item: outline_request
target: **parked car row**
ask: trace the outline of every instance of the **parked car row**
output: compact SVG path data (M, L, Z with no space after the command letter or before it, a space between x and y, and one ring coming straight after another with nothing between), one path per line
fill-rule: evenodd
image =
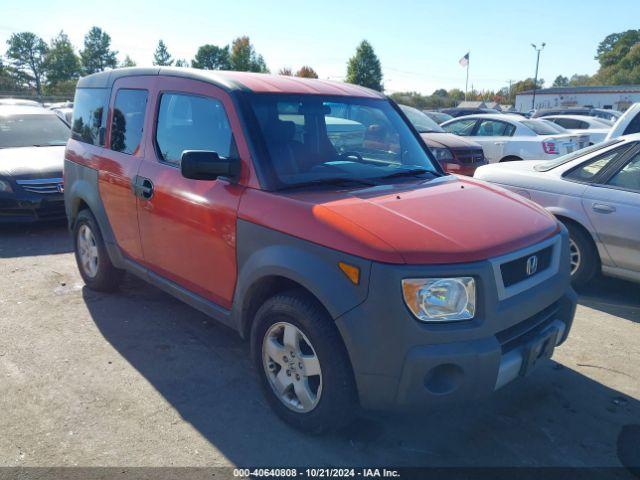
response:
M445 131L458 135L471 138L482 146L486 159L491 163L534 159L539 160L550 159L587 146L588 142L585 137L568 133L562 133L542 122L534 119L526 119L520 116L503 114L481 114L460 117L441 124Z

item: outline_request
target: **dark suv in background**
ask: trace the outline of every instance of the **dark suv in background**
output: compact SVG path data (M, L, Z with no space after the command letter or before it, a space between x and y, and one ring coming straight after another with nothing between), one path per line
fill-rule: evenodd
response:
M450 173L472 176L477 168L488 163L485 158L481 145L461 136L445 132L443 128L424 113L412 107L404 105L398 105L419 133L444 170Z

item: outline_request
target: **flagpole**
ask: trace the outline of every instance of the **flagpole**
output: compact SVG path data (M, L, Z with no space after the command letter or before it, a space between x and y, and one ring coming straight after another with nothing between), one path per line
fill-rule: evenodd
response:
M468 85L469 73L470 55L470 50L468 54L467 65L466 77L465 90L465 102L467 99Z

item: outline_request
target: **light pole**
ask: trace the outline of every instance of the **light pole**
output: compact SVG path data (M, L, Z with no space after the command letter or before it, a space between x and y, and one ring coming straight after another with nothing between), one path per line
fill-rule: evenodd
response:
M540 53L544 48L546 44L545 45L544 41L539 49L535 44L532 43L531 46L536 50L537 54L536 66L535 73L533 92L532 104L531 109L534 110L535 108L535 100L537 84L538 72Z

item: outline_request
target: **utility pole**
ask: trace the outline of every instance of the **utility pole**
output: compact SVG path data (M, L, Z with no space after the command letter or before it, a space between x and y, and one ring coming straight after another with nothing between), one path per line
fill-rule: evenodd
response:
M531 109L534 110L535 108L535 100L537 85L538 73L540 54L541 52L544 48L546 44L545 45L544 41L539 49L535 44L531 44L534 49L537 53L537 56L535 74L533 91L532 104Z
M508 93L507 98L509 103L512 104L515 109L515 103L512 98L512 87L513 83L515 80L510 79L505 82L507 82L509 86L508 89Z

